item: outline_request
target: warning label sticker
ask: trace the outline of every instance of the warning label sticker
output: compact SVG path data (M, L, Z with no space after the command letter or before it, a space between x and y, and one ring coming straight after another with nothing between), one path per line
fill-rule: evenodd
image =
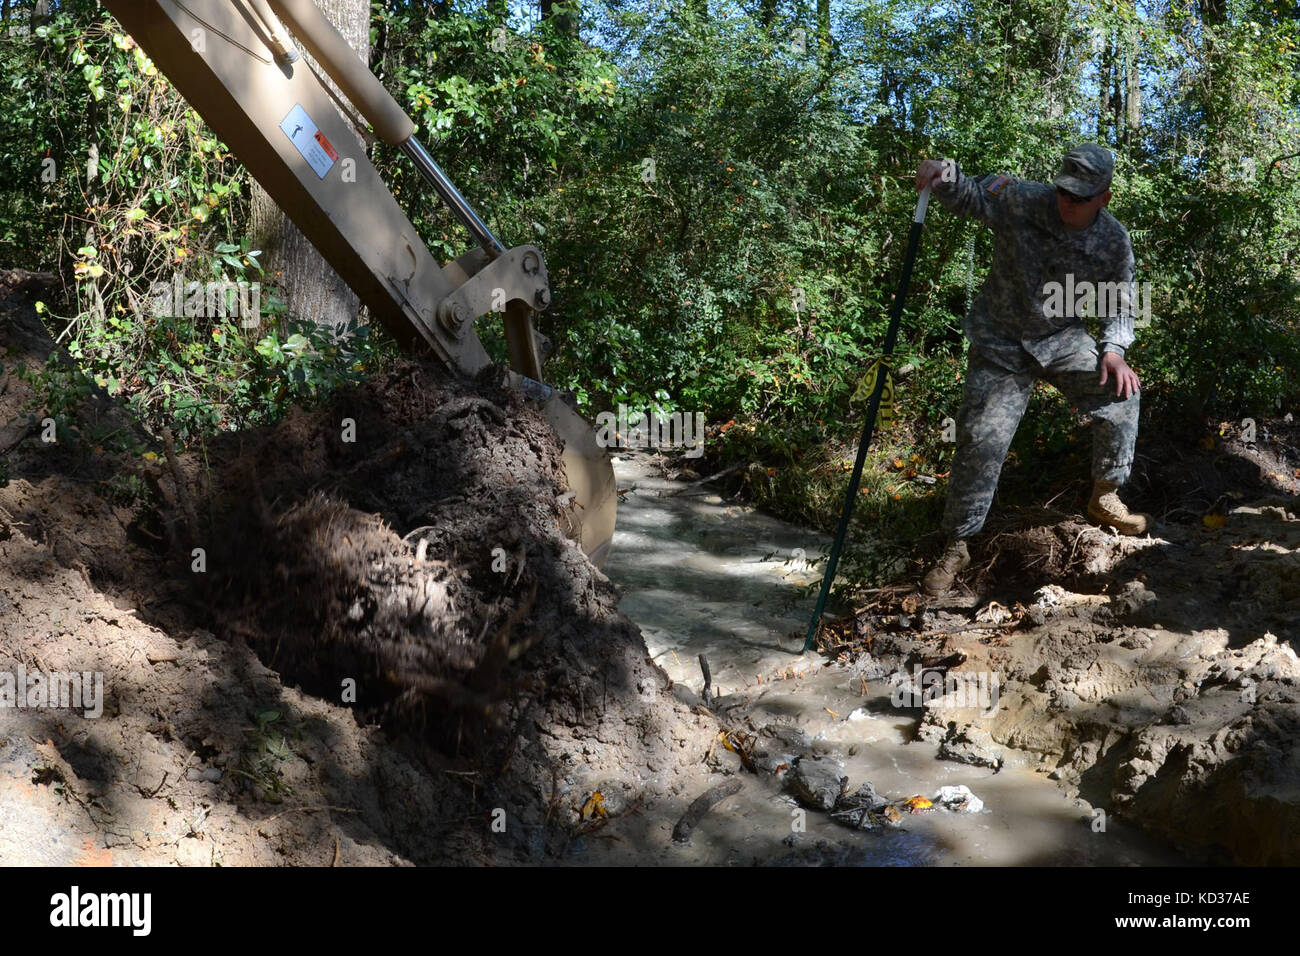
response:
M279 126L307 162L320 178L324 178L339 158L337 152L309 116L300 104L296 104Z

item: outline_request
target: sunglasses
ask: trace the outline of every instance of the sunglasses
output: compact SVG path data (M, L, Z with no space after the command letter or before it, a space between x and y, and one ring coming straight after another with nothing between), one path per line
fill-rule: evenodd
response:
M1083 204L1088 202L1097 197L1093 196L1083 197L1079 196L1057 186L1057 193L1071 203L1076 204Z

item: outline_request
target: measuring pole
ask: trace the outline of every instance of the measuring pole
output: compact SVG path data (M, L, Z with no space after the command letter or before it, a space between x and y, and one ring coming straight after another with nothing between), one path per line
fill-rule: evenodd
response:
M919 195L909 235L900 282L894 300L880 366L877 370L875 385L869 400L867 413L848 489L815 608L801 654L813 649L827 599L835 577L838 563L860 487L861 476L869 446L873 436L882 394L888 375L887 360L893 353L930 195L930 187L926 186Z

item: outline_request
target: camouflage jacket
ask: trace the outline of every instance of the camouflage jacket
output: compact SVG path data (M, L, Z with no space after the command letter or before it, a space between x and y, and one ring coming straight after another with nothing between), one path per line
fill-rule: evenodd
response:
M973 347L1012 371L1027 368L1026 352L1044 366L1059 356L1095 345L1078 312L1099 316L1101 349L1123 355L1134 340L1133 301L1134 258L1127 231L1104 207L1090 226L1073 231L1061 223L1054 186L1023 181L1005 175L965 176L954 163L955 181L935 183L933 194L952 212L981 219L994 230L994 256L990 271L964 322L964 330ZM1081 296L1089 289L1097 291L1092 306Z

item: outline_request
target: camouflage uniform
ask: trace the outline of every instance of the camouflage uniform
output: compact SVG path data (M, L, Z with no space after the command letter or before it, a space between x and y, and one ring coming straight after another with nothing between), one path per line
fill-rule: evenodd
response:
M1047 380L1093 420L1093 479L1122 485L1129 477L1138 427L1139 395L1118 399L1113 378L1099 386L1099 346L1070 307L1061 309L1063 296L1050 300L1048 282L1067 292L1082 282L1122 284L1122 300L1098 303L1103 325L1100 350L1123 354L1135 339L1130 293L1135 261L1126 229L1104 208L1087 228L1071 230L1060 221L1055 186L1021 181L1002 175L967 177L954 165L955 181L935 183L933 194L952 212L981 219L994 229L995 250L991 270L963 325L970 347L963 402L957 421L958 441L942 529L956 539L973 535L981 529L994 495L1002 465L1037 378Z

